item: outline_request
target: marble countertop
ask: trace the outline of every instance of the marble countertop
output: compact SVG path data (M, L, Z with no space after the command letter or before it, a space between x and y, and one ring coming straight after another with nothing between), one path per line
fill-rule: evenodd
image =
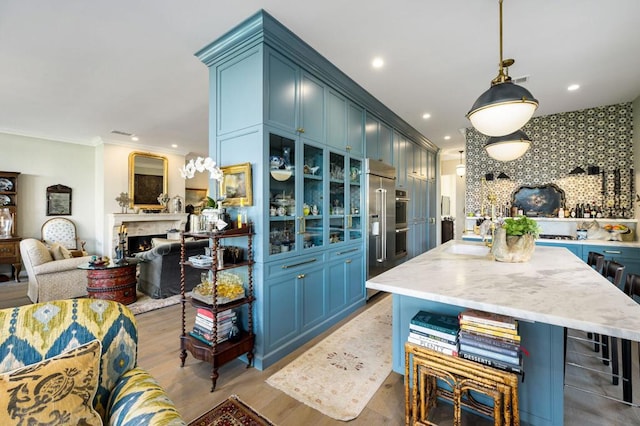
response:
M524 263L505 263L495 261L484 244L470 241L452 240L366 281L366 288L469 308L473 308L512 316L525 321L534 321L640 341L640 305L626 295L566 248L558 247L537 246L531 261Z

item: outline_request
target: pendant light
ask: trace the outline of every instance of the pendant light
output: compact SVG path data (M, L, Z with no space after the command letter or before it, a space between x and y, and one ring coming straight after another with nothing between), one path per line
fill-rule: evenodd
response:
M502 6L503 0L499 0L500 46L499 74L491 82L491 87L476 100L467 116L476 130L488 136L501 136L509 134L519 129L529 121L538 106L538 102L528 90L512 82L507 70L515 61L511 59L503 59L503 51L502 42L503 38L502 19Z
M489 156L494 159L500 161L512 161L522 156L529 149L531 142L529 138L523 131L519 130L506 136L494 137L489 138L484 148Z
M460 165L459 163L456 167L456 174L461 177L465 175L466 171L466 167L465 164L462 163L462 153L465 152L461 150L460 152L459 150L460 156Z

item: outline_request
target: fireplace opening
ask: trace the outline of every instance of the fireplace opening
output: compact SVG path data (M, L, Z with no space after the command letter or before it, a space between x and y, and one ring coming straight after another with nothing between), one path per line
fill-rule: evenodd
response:
M137 253L149 250L153 247L151 243L152 238L166 238L166 234L155 234L153 235L131 236L130 235L127 239L128 256L132 256Z

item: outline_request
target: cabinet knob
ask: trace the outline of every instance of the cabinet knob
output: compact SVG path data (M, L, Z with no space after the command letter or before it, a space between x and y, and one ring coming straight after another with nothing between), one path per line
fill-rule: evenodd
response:
M347 145L346 148L347 151L349 151L353 148L349 145Z
M353 262L352 261L351 259L347 259L346 261L345 259L345 263L349 264Z
M298 279L302 279L305 278L306 274L298 274L297 277Z
M303 127L302 129L301 127L297 129L297 132L302 133L306 132L305 131Z

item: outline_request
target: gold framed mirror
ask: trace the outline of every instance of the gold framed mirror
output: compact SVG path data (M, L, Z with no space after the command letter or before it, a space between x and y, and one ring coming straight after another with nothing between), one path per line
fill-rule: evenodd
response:
M164 208L158 200L158 196L162 193L168 193L168 161L166 157L142 152L131 152L129 155L129 185L130 207L146 210L161 210Z

